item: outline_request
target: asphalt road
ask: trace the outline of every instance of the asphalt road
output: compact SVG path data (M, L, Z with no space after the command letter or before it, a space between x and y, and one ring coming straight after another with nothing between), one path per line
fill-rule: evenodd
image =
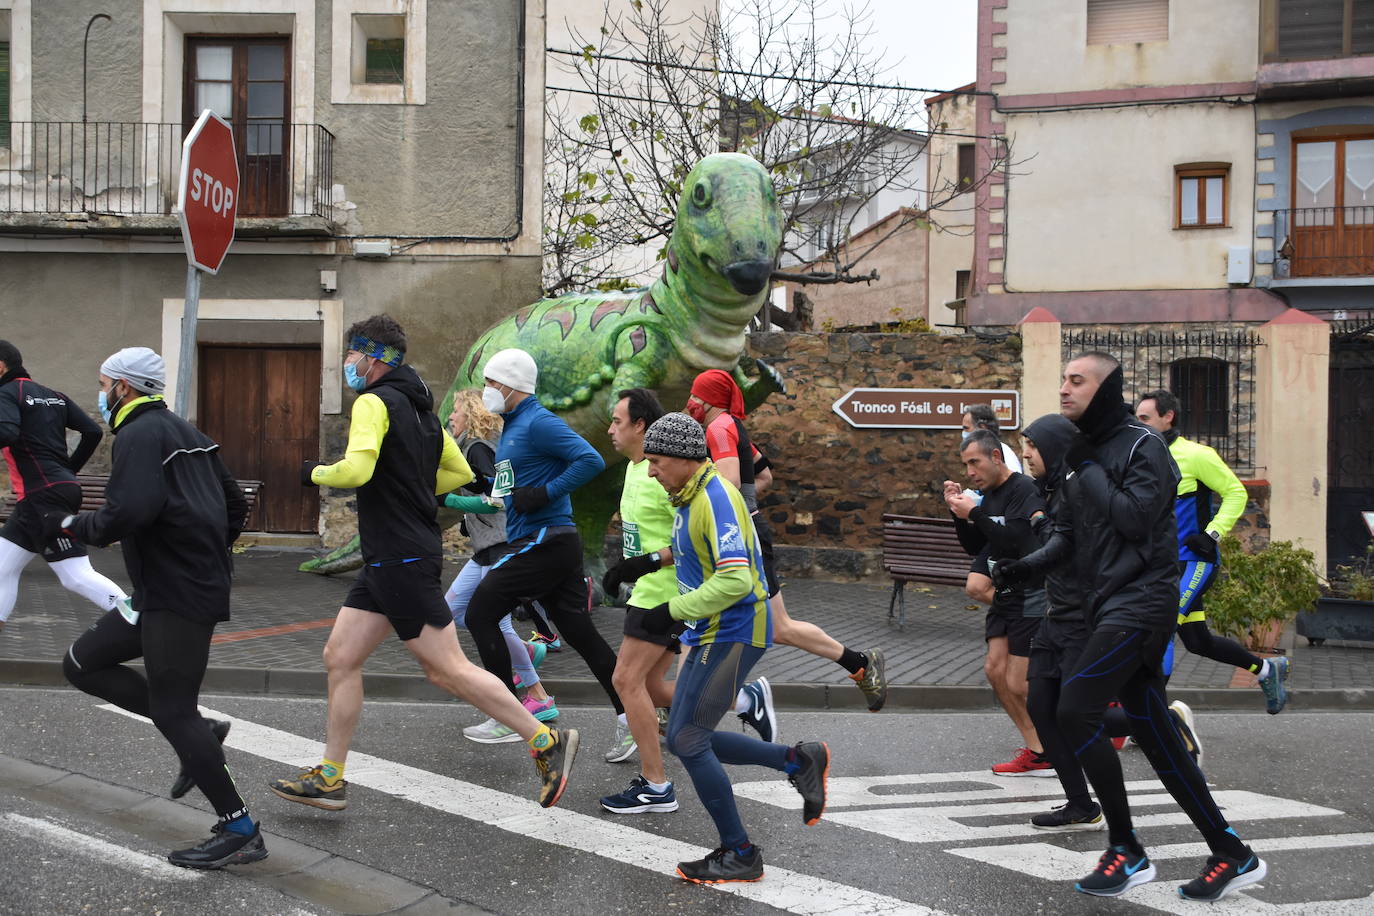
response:
M1208 909L1178 899L1174 887L1199 872L1206 854L1137 751L1122 752L1142 838L1159 868L1159 879L1113 902L1084 897L1070 887L1105 848L1105 833L1043 834L1026 827L1029 815L1057 803L1055 779L993 778L986 768L1014 750L1012 726L998 714L782 712L782 740L826 739L833 751L830 805L820 825L803 827L798 796L778 774L748 767L732 771L743 817L768 866L764 881L721 889L688 885L670 876L676 860L704 855L716 836L690 785L678 781L681 810L673 814L618 817L600 811L597 797L623 788L636 769L602 762L613 724L607 709L567 708L563 722L582 728L585 744L566 797L552 812L537 809L532 765L518 745L479 746L463 740L458 730L481 716L458 704L380 703L368 705L349 761L350 807L338 814L286 803L267 792L266 781L317 760L324 725L322 701L206 696L203 704L237 719L229 740L229 767L267 832L268 860L223 872L187 873L160 862L169 847L204 836L213 817L197 792L178 804L163 799L175 768L170 750L152 728L73 691L6 688L0 699L0 913L497 913L924 914L1246 913L1363 914L1374 912L1374 803L1370 797L1374 713L1200 714L1206 770L1237 829L1271 864L1267 881Z

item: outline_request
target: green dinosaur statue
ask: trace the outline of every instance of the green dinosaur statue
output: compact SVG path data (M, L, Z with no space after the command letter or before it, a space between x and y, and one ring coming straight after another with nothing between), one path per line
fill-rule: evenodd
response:
M747 405L756 406L772 391L783 390L782 379L762 362L758 376L750 379L742 368L747 326L763 305L782 239L782 224L771 179L760 163L744 154L722 153L703 157L686 177L662 273L649 287L617 292L574 294L537 301L485 331L468 351L438 413L447 417L456 390L483 386L482 370L488 357L504 348L518 347L532 354L539 368L536 397L601 452L608 469L573 494L574 514L589 557L596 568L611 515L617 510L624 466L605 433L617 391L635 387L653 388L667 409L682 409L696 374L713 368L731 371L744 391ZM301 566L301 570L329 574L358 566L356 541Z

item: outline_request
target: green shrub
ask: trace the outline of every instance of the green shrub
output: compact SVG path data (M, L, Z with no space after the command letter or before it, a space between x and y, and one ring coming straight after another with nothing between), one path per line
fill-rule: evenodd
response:
M1364 555L1348 565L1339 565L1336 569L1336 575L1330 580L1330 589L1333 596L1362 601L1374 601L1374 540L1366 546Z
M1218 580L1205 596L1205 607L1209 624L1214 632L1243 640L1272 623L1284 623L1300 612L1312 608L1320 594L1320 582L1312 551L1296 547L1290 541L1275 541L1255 554L1247 554L1236 537L1227 536L1220 543L1221 563Z

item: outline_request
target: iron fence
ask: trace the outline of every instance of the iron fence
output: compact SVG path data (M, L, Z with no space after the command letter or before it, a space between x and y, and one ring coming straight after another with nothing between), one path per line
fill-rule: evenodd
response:
M1277 266L1280 276L1302 277L1374 276L1374 204L1365 206L1292 208L1277 211L1275 215L1279 262Z
M41 214L86 213L125 216L172 215L176 200L184 129L181 124L126 122L7 122L7 143L0 147L0 214ZM331 216L332 204L334 135L316 124L234 125L240 172L239 217Z
M1065 331L1060 339L1064 361L1088 351L1104 351L1120 359L1126 379L1125 395L1137 402L1148 390L1167 389L1179 399L1181 406L1177 425L1184 436L1213 447L1239 475L1255 473L1255 349L1262 341L1254 332L1242 329L1220 329L1165 331L1080 329Z

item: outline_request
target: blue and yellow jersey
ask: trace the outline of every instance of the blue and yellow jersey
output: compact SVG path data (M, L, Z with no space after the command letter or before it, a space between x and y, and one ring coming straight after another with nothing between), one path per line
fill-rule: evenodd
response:
M743 497L735 487L718 475L713 464L706 462L676 496L680 505L674 520L672 547L680 594L669 601L671 616L688 624L681 641L692 646L724 642L738 642L765 649L772 643L771 623L761 549Z
M1210 531L1222 536L1229 532L1244 511L1248 498L1244 485L1211 447L1177 436L1169 448L1180 473L1175 510L1179 542L1179 559L1184 562L1208 561L1184 546L1184 539L1194 533ZM1221 504L1213 515L1212 498L1213 493L1220 495Z

